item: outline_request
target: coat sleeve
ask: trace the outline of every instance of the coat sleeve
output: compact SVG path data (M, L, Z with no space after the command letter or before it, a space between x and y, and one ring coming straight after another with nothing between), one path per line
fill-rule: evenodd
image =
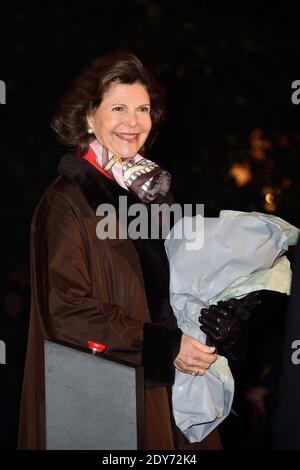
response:
M52 338L65 341L87 347L87 340L93 340L105 344L109 352L126 351L141 351L142 345L142 335L143 323L130 317L121 306L100 302L92 294L92 288L89 270L89 262L79 220L67 198L58 192L50 192L47 196L47 213L45 230L45 239L38 242L47 243L48 253L48 315L46 319L47 328Z
M144 323L129 316L121 306L100 302L91 294L92 290L88 258L79 220L72 207L71 203L60 193L50 192L47 197L47 214L44 231L45 238L38 243L47 244L48 254L48 311L45 324L51 338L85 346L88 340L94 340L106 344L108 352L142 352L142 362L145 368L145 382L156 386L173 384L175 376L175 370L173 362L179 350L182 330L167 328L159 324ZM39 281L44 283L45 279Z
M142 355L142 362L144 366L145 374L145 383L149 386L156 386L173 385L175 378L175 368L173 363L180 350L182 331L178 328L169 328L159 324L153 323L146 323L144 326L144 339Z

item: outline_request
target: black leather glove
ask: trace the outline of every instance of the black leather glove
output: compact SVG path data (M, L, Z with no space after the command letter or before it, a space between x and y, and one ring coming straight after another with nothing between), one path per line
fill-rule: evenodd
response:
M201 324L200 328L207 336L206 344L216 347L219 354L223 355L230 361L231 365L236 365L242 361L246 353L247 341L247 329L244 322L250 315L250 311L260 304L260 300L258 299L259 291L248 294L242 299L232 298L226 301L219 301L216 305L212 305L207 308L202 309L200 313L199 320Z

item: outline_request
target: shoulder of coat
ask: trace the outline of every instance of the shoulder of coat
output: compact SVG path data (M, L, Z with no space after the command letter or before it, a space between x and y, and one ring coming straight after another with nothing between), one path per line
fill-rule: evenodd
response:
M50 184L44 193L37 206L34 212L32 221L34 221L38 214L39 214L46 209L47 210L55 205L59 204L73 208L77 206L76 202L80 197L80 191L77 184L70 178L65 175L60 175Z

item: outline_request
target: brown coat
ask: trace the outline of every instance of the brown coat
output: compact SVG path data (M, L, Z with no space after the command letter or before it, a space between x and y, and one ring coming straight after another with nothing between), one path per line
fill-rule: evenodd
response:
M119 195L126 195L129 204L140 202L136 197L107 178L86 161L72 154L63 157L59 169L60 175L46 191L33 216L31 231L31 270L32 298L28 345L20 416L19 449L44 449L45 443L44 377L43 339L57 339L85 347L88 340L93 339L107 345L108 352L142 352L149 369L145 369L146 379L158 386L146 390L146 446L151 449L172 449L173 444L166 388L158 385L170 385L174 379L173 361L179 350L181 332L176 327L176 322L169 303L169 279L168 264L162 242L147 240L114 239L98 240L96 233L97 219L95 215L96 207L101 203L110 203L117 207ZM162 347L154 353L152 339L157 344L161 333Z

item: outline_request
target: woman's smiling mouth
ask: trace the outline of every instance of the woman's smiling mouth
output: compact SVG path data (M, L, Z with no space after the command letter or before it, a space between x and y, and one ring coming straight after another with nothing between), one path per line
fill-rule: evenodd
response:
M115 133L115 135L124 141L131 143L131 142L133 143L137 141L138 133Z

